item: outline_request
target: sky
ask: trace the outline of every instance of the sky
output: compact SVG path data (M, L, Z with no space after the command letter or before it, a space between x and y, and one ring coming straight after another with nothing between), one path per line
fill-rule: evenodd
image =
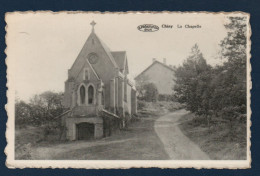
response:
M32 13L15 13L7 15L6 19L7 23L7 47L6 52L10 70L8 79L12 79L14 83L16 95L21 99L27 101L35 94L38 94L49 90L57 92L64 91L64 83L67 78L68 69L71 67L91 32L92 27L90 24L93 19L96 22L95 31L99 38L109 47L111 51L127 51L130 79L135 77L152 63L152 57L162 62L165 57L168 64L178 66L186 59L192 47L196 42L208 63L213 65L221 62L217 55L220 48L219 43L225 37L227 32L223 24L227 22L226 16L223 14L216 15L210 14L190 14L186 13L182 14L172 13L157 14L141 13L104 14L84 13L60 13L44 12ZM153 24L159 26L159 30L155 32L143 32L138 30L137 27L143 24ZM185 28L185 25L197 25L202 26L199 28ZM172 25L172 28L162 28L162 24ZM177 29L177 25L183 27Z

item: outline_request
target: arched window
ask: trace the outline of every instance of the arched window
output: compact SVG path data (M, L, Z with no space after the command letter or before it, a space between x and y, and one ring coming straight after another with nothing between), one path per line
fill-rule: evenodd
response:
M80 104L85 104L86 91L84 86L82 85L80 88Z
M94 100L94 88L91 84L88 88L88 104L93 104Z

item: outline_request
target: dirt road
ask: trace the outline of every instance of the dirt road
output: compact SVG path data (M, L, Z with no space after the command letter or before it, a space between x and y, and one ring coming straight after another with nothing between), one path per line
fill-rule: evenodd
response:
M161 117L160 118L156 120L154 127L157 134L164 145L165 150L169 156L170 159L175 160L206 160L210 158L201 150L201 149L182 133L178 126L178 121L184 114L189 113L185 110L179 110Z

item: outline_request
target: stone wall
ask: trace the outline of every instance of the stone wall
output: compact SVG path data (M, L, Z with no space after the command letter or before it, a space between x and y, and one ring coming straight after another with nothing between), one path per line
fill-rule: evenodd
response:
M68 117L66 119L66 138L69 140L77 140L77 136L76 131L77 131L76 126L77 124L85 122L89 123L94 124L95 128L95 131L94 138L102 138L103 136L103 119L99 117L82 118Z
M84 116L91 115L93 116L97 114L98 107L95 105L91 105L87 106L78 106L73 109L73 116Z

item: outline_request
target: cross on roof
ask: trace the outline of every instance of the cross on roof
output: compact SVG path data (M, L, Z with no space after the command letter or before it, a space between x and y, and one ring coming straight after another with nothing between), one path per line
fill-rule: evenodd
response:
M90 23L92 26L92 32L94 32L94 26L96 25L95 21L93 21Z

